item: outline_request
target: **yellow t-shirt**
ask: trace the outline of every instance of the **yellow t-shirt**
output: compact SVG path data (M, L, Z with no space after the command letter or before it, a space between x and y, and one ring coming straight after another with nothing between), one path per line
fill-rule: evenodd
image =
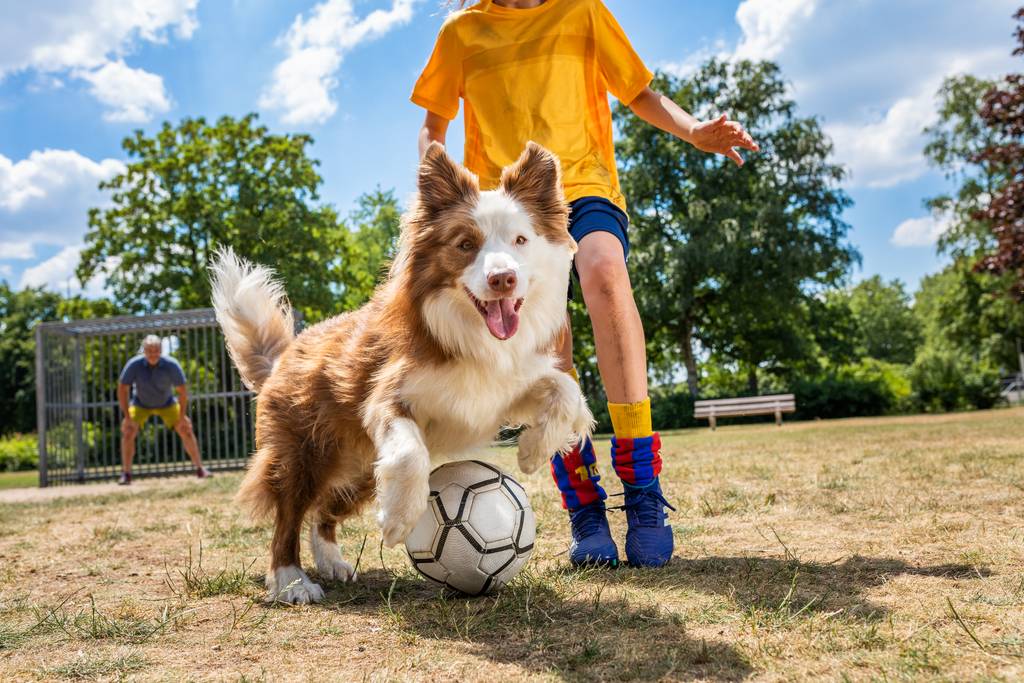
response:
M531 9L512 9L483 0L477 4L451 15L442 26L431 57L415 85L411 98L414 103L450 120L457 116L460 98L464 99L465 136L464 165L479 176L482 189L497 188L502 168L514 162L531 139L560 156L567 200L599 195L627 210L620 188L614 155L611 114L607 96L609 92L626 105L633 101L650 82L653 76L633 49L626 35L601 0L549 0Z

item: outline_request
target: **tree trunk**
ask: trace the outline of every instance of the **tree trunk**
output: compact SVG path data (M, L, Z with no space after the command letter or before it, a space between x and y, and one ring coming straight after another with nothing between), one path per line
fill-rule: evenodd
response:
M748 370L748 388L752 396L756 396L759 395L758 379L757 374L757 365L752 365Z
M692 326L688 321L684 321L681 344L684 362L687 372L687 383L691 397L696 399L699 393L698 374L693 347L692 330Z

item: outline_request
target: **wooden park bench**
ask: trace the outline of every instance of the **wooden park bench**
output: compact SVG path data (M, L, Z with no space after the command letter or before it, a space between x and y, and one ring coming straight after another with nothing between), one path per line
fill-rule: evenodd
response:
M717 418L724 417L774 414L777 426L782 424L782 414L795 412L796 407L794 394L774 395L740 398L699 400L695 402L695 418L709 420L711 429L716 430Z

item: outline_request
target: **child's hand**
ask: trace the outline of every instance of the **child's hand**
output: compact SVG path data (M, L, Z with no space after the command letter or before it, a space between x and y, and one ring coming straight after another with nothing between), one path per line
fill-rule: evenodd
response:
M690 142L699 149L706 152L725 155L739 166L744 165L744 160L734 148L738 147L755 152L761 151L759 146L737 121L729 121L724 113L716 119L699 123L694 126L690 138Z

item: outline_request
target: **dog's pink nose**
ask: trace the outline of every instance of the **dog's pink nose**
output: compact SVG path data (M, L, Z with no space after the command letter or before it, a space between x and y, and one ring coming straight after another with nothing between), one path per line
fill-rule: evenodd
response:
M488 277L488 286L495 292L499 294L508 294L512 292L516 286L517 282L517 277L515 272L511 270L503 270L492 273Z

